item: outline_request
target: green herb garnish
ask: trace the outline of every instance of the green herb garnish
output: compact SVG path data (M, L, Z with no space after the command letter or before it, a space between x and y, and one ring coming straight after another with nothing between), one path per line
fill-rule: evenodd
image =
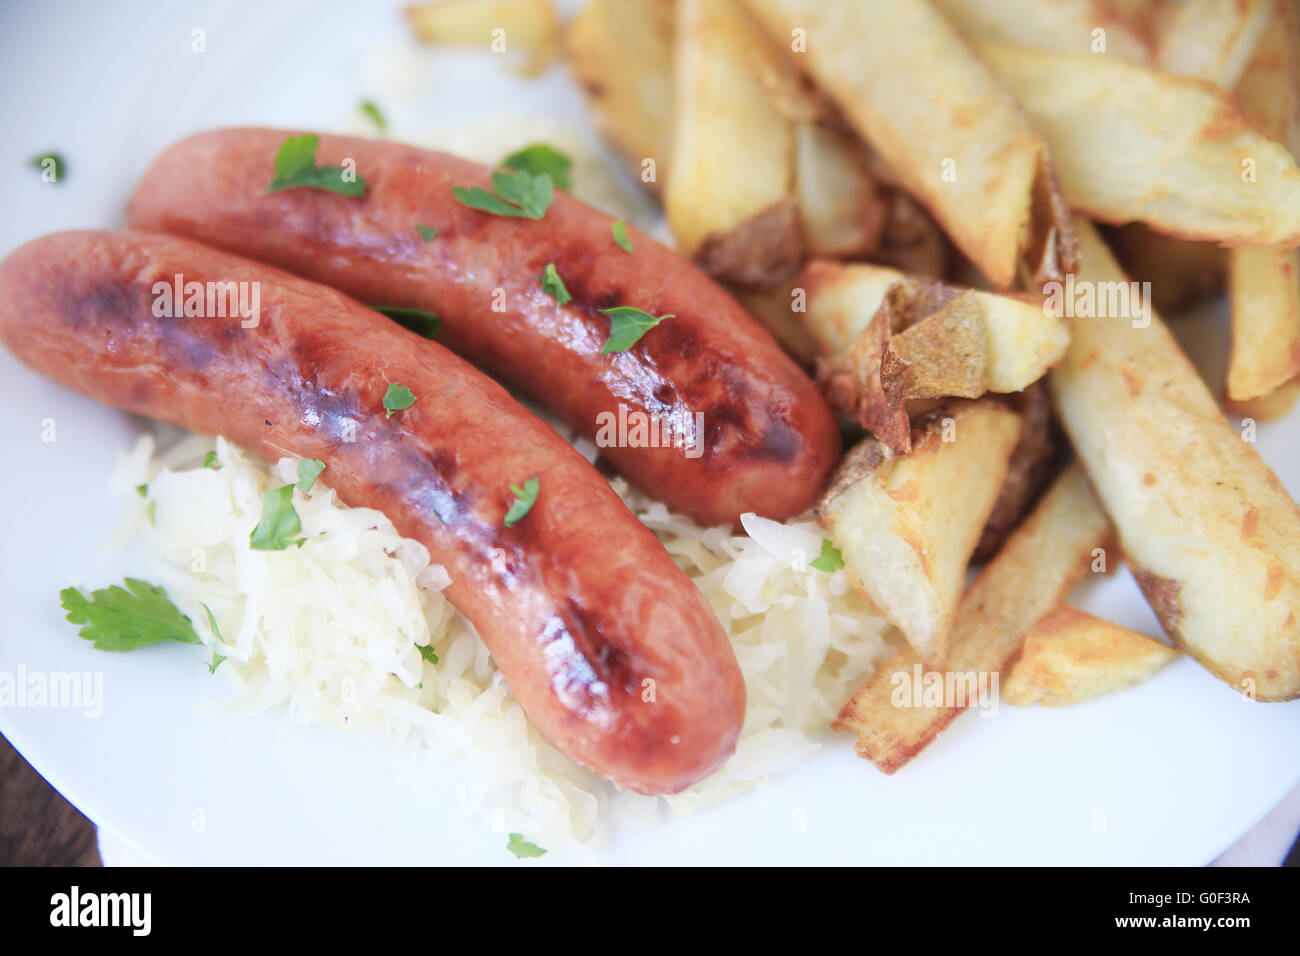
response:
M611 229L612 235L615 242L622 250L628 253L633 253L633 244L627 232L627 222L623 219L619 219L612 224Z
M218 467L218 459L216 450L210 450L205 456L203 463L203 468L214 469Z
M31 166L41 171L43 181L57 183L63 180L66 168L66 163L60 154L53 152L47 152L34 157L29 161Z
M417 223L415 227L417 231L421 236L425 242L432 241L437 235L437 230L433 228Z
M503 166L528 173L534 176L545 174L549 176L555 187L568 191L571 186L569 171L572 165L572 158L543 143L538 143L527 146L508 156L503 162Z
M557 271L554 263L548 263L543 274L540 278L542 287L545 294L549 295L561 306L565 305L570 302L572 298Z
M274 162L275 176L265 192L271 193L298 188L316 189L355 198L364 196L369 186L359 176L341 167L323 167L315 165L315 155L319 145L319 137L314 134L287 137L277 151Z
M148 483L135 486L135 490L141 498L146 498L148 494Z
M302 530L299 517L292 504L293 483L269 490L265 496L260 520L250 534L250 547L255 550L284 550L292 544L301 545L306 539L299 536Z
M539 493L539 480L536 476L527 480L523 488L513 484L509 486L511 491L516 497L508 510L503 523L507 527L511 527L523 518L529 513L536 501Z
M824 572L833 572L844 567L844 563L841 551L833 546L829 539L823 539L819 557L809 563L811 567Z
M382 132L386 131L388 127L385 116L378 106L372 101L368 100L364 100L359 103L359 109L372 120L378 129Z
M409 408L416 400L412 392L404 386L390 383L383 399L383 406L387 411L386 417L391 418L396 412Z
M200 605L206 613L215 640L223 640L222 636L213 614L208 606L200 601ZM228 657L218 653L214 645L212 653L212 660L208 667L210 674L214 674L216 670Z
M440 318L434 314L413 308L375 305L370 307L375 311L379 312L406 328L426 338L432 339L440 328L441 322Z
M75 586L60 590L60 603L67 613L66 620L82 626L77 636L91 641L96 649L108 651L131 651L147 645L170 641L188 644L202 644L188 616L182 615L163 588L138 579L128 578L124 581L126 588L115 586L91 592L89 601Z
M511 833L506 848L518 858L536 858L544 855L549 851L523 839L523 834Z
M454 197L465 206L499 216L527 218L540 221L552 200L552 180L546 173L536 176L522 170L513 173L499 172L492 173L493 194L479 187L468 188L457 186L452 188Z
M657 317L640 309L625 306L599 310L611 317L611 333L602 347L602 354L625 352L638 342L647 332L661 322L674 317L671 313Z
M300 459L297 463L297 473L299 479L295 486L303 493L310 491L316 480L324 469L325 465L322 461L314 459Z
M422 658L430 663L435 665L439 663L439 657L435 651L430 647L417 645L417 648Z

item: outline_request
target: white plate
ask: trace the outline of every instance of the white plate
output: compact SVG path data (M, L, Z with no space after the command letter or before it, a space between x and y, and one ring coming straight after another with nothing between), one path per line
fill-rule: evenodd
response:
M511 862L499 833L451 822L450 808L429 796L435 778L458 771L374 748L332 729L295 730L277 737L278 717L235 721L202 716L195 702L219 694L190 649L161 647L129 656L95 652L62 618L56 592L73 580L96 588L138 569L129 558L98 558L116 515L104 481L118 451L129 446L139 423L42 380L0 352L0 442L7 465L0 479L5 504L0 671L101 672L104 690L103 715L93 720L74 710L0 709L0 729L45 776L88 815L152 858L174 863ZM617 863L1034 863L1203 864L1218 854L1300 782L1300 704L1249 704L1188 660L1181 660L1137 690L1062 710L1003 708L993 720L964 715L923 757L891 779L856 758L846 738L829 736L822 752L764 789L646 834L615 834L598 858ZM394 8L352 2L177 4L6 4L0 24L0 121L5 189L0 251L57 228L116 226L134 182L158 149L192 130L250 122L311 128L337 128L361 96L379 95L399 131L497 112L543 114L591 134L574 88L559 68L533 84L507 77L486 55L423 54L418 97L407 97L377 66L399 62L406 34ZM1126 571L1091 586L1081 601L1092 612L1154 635L1157 625ZM1259 448L1294 494L1300 491L1300 460L1294 419L1259 430ZM67 182L50 187L24 166L32 154L60 150L70 165ZM190 51L195 28L205 29L206 53ZM45 419L56 422L56 442L40 440Z

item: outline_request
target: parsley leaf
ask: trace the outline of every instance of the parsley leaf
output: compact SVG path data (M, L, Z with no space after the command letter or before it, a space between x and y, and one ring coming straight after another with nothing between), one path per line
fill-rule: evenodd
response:
M60 154L53 152L38 154L29 161L30 165L42 172L42 181L58 183L64 179L66 168L66 162Z
M549 175L544 173L535 177L522 169L512 173L498 172L492 173L493 194L479 187L453 187L453 196L465 206L499 216L527 218L540 221L552 200L552 181Z
M89 601L75 586L60 590L60 603L67 613L66 618L70 623L82 625L78 637L92 641L94 648L107 651L128 651L165 641L193 644L202 643L188 618L180 612L162 587L129 577L124 580L127 589L114 585L108 588L91 592Z
M386 417L390 418L398 411L407 409L414 403L416 399L412 392L404 386L394 384L390 384L383 399L383 406L387 411Z
M425 242L432 241L437 235L437 230L433 228L418 223L414 226Z
M611 231L614 241L619 247L629 254L633 252L634 247L627 231L627 222L623 219L619 219L612 224Z
M200 601L200 605L204 610L208 618L209 624L215 640L224 640L222 636L213 614L208 606ZM216 670L227 658L227 656L219 654L214 645L212 653L212 660L208 667L210 674L214 674Z
M272 193L297 188L316 189L355 198L364 196L368 188L364 180L352 173L350 179L344 179L349 172L340 167L323 167L315 165L315 155L319 145L319 137L313 133L288 137L277 151L274 162L275 176L265 192Z
M297 472L299 480L295 486L303 493L310 491L316 480L325 468L325 464L321 460L311 459L300 459L297 463Z
M441 320L437 315L417 309L404 307L375 305L370 307L375 311L379 312L406 328L426 338L432 339L440 328Z
M811 567L824 572L833 572L844 567L844 563L841 551L833 546L831 540L823 538L821 549L818 558L809 563Z
M563 306L570 302L572 298L557 271L554 263L548 263L540 279L544 293L554 298L558 305Z
M294 485L288 484L268 491L264 499L260 520L250 534L250 547L255 550L283 550L292 544L301 545L306 538L296 537L302 532L300 520L291 502Z
M543 143L536 143L523 148L505 158L502 165L508 168L523 171L535 176L545 174L549 176L555 187L565 190L571 189L571 182L568 174L572 164L572 158Z
M214 469L218 467L217 451L211 449L205 456L203 463L203 468Z
M135 486L135 490L141 498L147 498L148 494L148 483Z
M523 834L511 833L506 848L518 858L536 858L544 855L549 851L523 839Z
M423 659L434 665L439 664L439 657L435 651L429 646L425 646L417 645L417 649Z
M625 306L599 310L611 317L611 333L602 348L602 354L625 352L638 342L648 331L666 319L673 318L672 314L656 317L640 309Z
M539 480L536 476L527 481L522 489L513 483L509 486L512 493L516 496L505 517L503 525L510 528L529 513L536 501L539 493Z
M388 126L385 116L378 106L372 101L368 100L364 100L359 103L359 109L370 118L381 132L387 131Z

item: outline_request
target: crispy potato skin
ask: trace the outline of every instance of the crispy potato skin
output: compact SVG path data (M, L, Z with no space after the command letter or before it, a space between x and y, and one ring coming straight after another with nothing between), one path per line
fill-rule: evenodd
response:
M963 597L956 616L946 671L955 673L988 675L1002 672L1020 653L1022 640L1033 625L1061 606L1071 588L1087 571L1096 549L1107 547L1113 538L1111 526L1096 500L1082 471L1072 465L1059 477L1023 525L1017 529ZM966 706L900 706L895 702L896 674L912 675L923 664L920 655L909 645L873 674L841 711L832 728L855 733L857 753L890 775L912 760L961 714Z
M1227 423L1212 396L1155 313L1147 326L1124 316L1076 321L1070 351L1048 378L1055 406L1079 458L1117 528L1128 563L1170 637L1222 680L1263 700L1287 700L1300 696L1300 509L1251 445ZM1127 281L1094 229L1080 228L1085 264L1078 279L1089 282Z

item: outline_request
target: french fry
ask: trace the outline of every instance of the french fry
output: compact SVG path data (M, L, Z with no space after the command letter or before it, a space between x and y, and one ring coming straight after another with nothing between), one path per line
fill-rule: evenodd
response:
M1075 251L1069 222L1044 145L1016 103L973 56L954 29L923 0L879 0L873 3L827 3L822 0L745 0L777 44L786 49L841 109L847 119L893 169L910 194L926 206L958 246L998 288L1010 288L1023 268L1038 283L1072 271Z
M513 67L525 75L535 75L543 71L555 57L560 43L560 22L548 0L437 0L406 7L406 16L418 39L423 43L486 50L505 55Z
M1229 282L1232 323L1232 342L1227 373L1226 390L1229 401L1246 402L1264 398L1300 373L1300 251L1239 248L1230 251ZM1238 84L1237 98L1248 119L1296 153L1300 151L1300 9L1286 0L1262 4L1271 15L1268 31L1259 40L1253 56Z
M907 275L884 266L816 260L808 263L795 280L795 289L804 292L803 312L796 314L824 357L818 375L831 403L898 452L907 451L910 432L905 402L914 398L977 397L987 392L1015 393L1038 379L1063 355L1069 336L1067 328L1035 301L964 289ZM788 309L797 303L787 295L784 305Z
M669 176L672 147L673 26L674 16L672 0L591 0L570 23L565 34L565 46L569 68L581 88L601 134L633 173L650 191L658 194Z
M1230 250L1229 275L1232 333L1226 387L1229 399L1240 402L1264 398L1300 373L1300 250L1294 248L1287 250L1242 247Z
M1268 422L1280 419L1288 415L1300 399L1300 378L1295 378L1279 387L1269 395L1262 398L1238 402L1228 399L1225 404L1227 411L1244 419L1250 419L1256 422Z
M1286 148L1252 129L1231 96L1198 80L1174 76L1108 57L1041 52L999 44L979 43L975 49L1025 107L1052 150L1069 204L1107 223L1141 221L1166 234L1233 245L1294 245L1300 242L1300 170Z
M973 677L981 693L988 693L993 681L1019 654L1022 640L1033 625L1058 608L1094 559L1094 551L1109 544L1112 532L1081 471L1073 465L1065 471L962 597L955 619L944 673ZM857 737L856 751L885 774L892 774L919 754L970 705L970 699L918 706L899 693L900 680L907 681L924 666L921 656L909 645L880 667L843 708L832 728L854 732Z
M853 583L898 628L923 660L940 666L947 655L949 634L970 556L1005 478L1010 455L1021 434L1021 417L999 402L984 400L947 406L925 415L915 426L911 453L895 456L878 439L868 438L846 456L817 505L817 516L839 548Z
M1064 605L1053 614L1037 623L1025 637L1021 654L1000 686L1002 699L1015 706L1041 705L1051 707L1071 705L1109 693L1129 688L1147 679L1178 657L1178 651L1156 640Z
M799 209L807 253L812 256L843 258L864 257L879 251L889 208L867 169L858 143L850 136L814 120L795 123L795 198Z
M1171 73L1202 78L1230 91L1237 83L1270 21L1272 0L1186 0L1172 9L1161 24L1157 43L1156 66Z
M1300 696L1300 510L1251 445L1229 427L1211 395L1160 319L1148 309L1141 323L1126 317L1076 319L1070 349L1048 378L1057 412L1117 531L1133 574L1171 639L1224 681L1262 700L1282 700ZM1077 282L1120 283L1128 281L1096 232L1081 221L1079 231L1084 263Z
M1105 53L1136 62L1147 62L1151 54L1144 39L1108 0L933 0L934 4L963 35L972 39L1002 42L1038 49L1077 53Z
M797 205L792 195L794 145L792 125L770 99L756 71L755 57L763 57L770 44L736 0L678 0L675 51L675 107L673 171L665 191L665 211L679 249L716 277L744 287L762 287L779 281L795 270L803 259L803 242Z

